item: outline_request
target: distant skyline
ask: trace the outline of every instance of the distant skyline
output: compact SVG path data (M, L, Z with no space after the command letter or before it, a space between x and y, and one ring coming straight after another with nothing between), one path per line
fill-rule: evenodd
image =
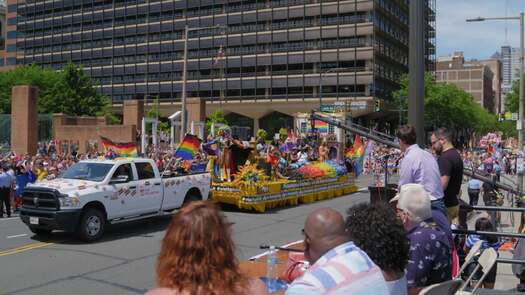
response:
M519 20L513 21L491 21L467 23L465 19L480 17L490 17L519 16L519 12L525 12L525 0L437 0L437 16L436 20L437 32L436 41L438 57L450 55L455 51L463 51L466 59L483 59L490 58L495 52L499 52L502 45L509 45L513 47L519 47Z

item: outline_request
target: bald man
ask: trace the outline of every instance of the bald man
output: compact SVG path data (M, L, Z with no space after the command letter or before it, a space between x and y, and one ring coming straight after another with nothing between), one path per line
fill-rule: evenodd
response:
M301 295L330 293L336 295L340 294L363 295L368 294L372 295L388 294L388 290L380 269L375 265L365 252L360 249L350 240L345 228L345 224L342 214L330 208L322 208L314 211L308 215L303 229L305 250L305 256L311 266L303 276L294 281L286 291L287 295L301 294Z

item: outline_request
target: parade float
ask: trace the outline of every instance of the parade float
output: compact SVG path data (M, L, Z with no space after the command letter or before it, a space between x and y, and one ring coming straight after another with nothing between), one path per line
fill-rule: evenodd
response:
M254 210L258 212L263 212L274 207L296 205L300 203L308 203L342 196L357 191L357 188L354 183L354 178L343 166L339 165L334 162L327 161L325 162L316 162L309 164L297 169L298 179L284 179L270 180L268 176L261 170L256 168L255 164L245 164L236 175L233 182L212 183L211 198L215 201L234 205L241 209Z
M323 142L333 143L328 146L338 148L330 158L334 160L318 161L309 161L296 165L290 163L281 155L280 161L286 167L286 176L276 176L273 172L269 172L261 163L269 163L268 159L259 157L255 150L255 143L252 143L254 153L244 164L236 167L236 173L232 173L233 177L220 179L213 177L211 192L211 197L213 201L234 205L241 209L263 212L271 208L296 205L300 203L308 203L342 196L357 191L354 181L354 175L352 171L348 171L341 159L344 135L338 133L338 129L330 128L316 121L312 127L317 130L316 138L307 143L309 147L316 151L319 145ZM311 138L312 132L306 116L298 115L296 119L297 134L289 135L283 141L285 142L291 138ZM290 150L296 148L291 146ZM232 181L223 181L227 179Z

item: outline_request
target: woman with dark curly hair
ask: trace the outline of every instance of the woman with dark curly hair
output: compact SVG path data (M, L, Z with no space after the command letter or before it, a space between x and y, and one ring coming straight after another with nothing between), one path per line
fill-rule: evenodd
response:
M235 294L252 295L267 294L266 288L263 282L259 280L251 280L241 274L235 255L235 246L232 240L230 226L226 219L213 203L209 201L195 201L184 207L175 214L162 242L161 250L157 263L157 288L145 294L148 295L212 295Z
M363 203L350 208L347 213L346 225L352 241L367 254L382 271L386 282L391 294L402 295L407 295L407 282L405 274L405 268L407 264L409 255L409 241L406 235L403 225L392 208L385 204L380 203L370 204Z

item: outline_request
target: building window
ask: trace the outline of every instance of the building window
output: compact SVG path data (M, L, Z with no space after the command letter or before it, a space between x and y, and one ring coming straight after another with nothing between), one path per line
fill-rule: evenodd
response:
M7 60L7 65L16 65L16 58L14 57L9 57L5 60Z
M7 38L10 39L16 39L17 37L17 32L15 31L11 31L7 32Z
M17 4L12 4L8 5L8 13L18 12L17 11Z
M7 48L7 52L16 52L16 44L8 44L6 50Z

